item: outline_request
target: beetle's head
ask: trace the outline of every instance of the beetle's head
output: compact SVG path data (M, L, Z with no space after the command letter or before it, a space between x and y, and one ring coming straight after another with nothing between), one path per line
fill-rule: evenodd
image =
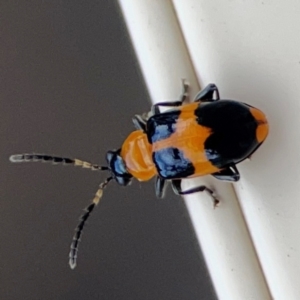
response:
M120 154L120 149L118 150L112 150L107 152L106 157L107 162L113 178L121 185L125 186L131 183L132 177L132 175L127 171L124 160L123 159Z

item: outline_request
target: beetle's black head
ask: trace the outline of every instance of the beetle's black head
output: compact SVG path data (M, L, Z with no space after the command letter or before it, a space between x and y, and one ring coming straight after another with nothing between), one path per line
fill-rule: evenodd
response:
M127 171L124 160L123 159L120 154L120 149L118 150L112 150L107 152L106 157L107 162L112 174L113 178L121 185L125 186L131 183L132 177L132 175Z

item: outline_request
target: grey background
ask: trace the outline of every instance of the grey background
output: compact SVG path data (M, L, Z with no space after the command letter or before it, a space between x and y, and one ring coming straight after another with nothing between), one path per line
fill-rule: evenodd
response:
M78 266L73 272L69 269L68 260L69 247L78 218L83 208L89 204L99 183L107 175L72 167L52 166L45 164L9 164L8 157L12 153L35 152L77 157L100 164L105 162L105 154L107 150L119 147L126 136L133 128L131 118L133 114L148 111L150 103L117 3L113 1L4 1L0 3L0 77L1 81L0 96L1 173L0 238L0 299L152 299L215 299L214 292L183 202L169 190L165 200L155 200L153 182L143 183L135 182L130 187L124 188L112 183L106 190L100 206L93 213L85 230L79 253Z

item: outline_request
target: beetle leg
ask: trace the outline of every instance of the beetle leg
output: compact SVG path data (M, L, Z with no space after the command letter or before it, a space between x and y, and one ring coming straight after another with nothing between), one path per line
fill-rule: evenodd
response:
M235 165L233 165L228 167L224 169L223 169L219 172L211 174L213 176L217 179L222 180L234 182L238 181L240 179L240 175L238 170Z
M151 107L151 111L152 115L155 115L160 114L159 106L166 107L177 107L182 105L182 101L178 101L180 100L176 101L168 102L160 102L155 104Z
M165 181L166 183L165 179L160 178L162 177L157 176L156 178L155 185L155 190L157 198L163 198L166 186L165 185Z
M217 86L214 84L208 84L206 87L197 94L194 100L194 102L211 102L220 100L219 92ZM216 96L216 99L213 98L215 92Z
M185 191L182 191L181 184L182 179L175 179L177 180L172 180L172 187L175 194L180 195L185 195L192 194L197 192L201 192L205 191L209 193L213 199L213 202L214 208L218 205L220 201L216 198L213 191L204 185L199 186L189 189Z
M134 125L137 130L143 130L141 131L146 132L146 121L143 117L139 115L135 115L132 119Z
M189 97L189 85L187 81L185 80L187 79L181 79L182 83L182 92L180 96L180 99L181 103L182 103L188 99Z
M185 100L186 101L189 97L189 91L188 93L189 88L189 85L185 79L182 79L182 92L180 96L180 100L176 101L168 102L161 102L157 103L152 106L151 111L152 115L155 115L160 113L159 106L168 107L174 107L181 106Z

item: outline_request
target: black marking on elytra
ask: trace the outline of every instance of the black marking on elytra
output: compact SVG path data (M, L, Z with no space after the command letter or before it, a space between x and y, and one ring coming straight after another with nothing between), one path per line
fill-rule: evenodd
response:
M178 110L174 109L174 110L162 114L158 114L153 116L148 120L147 125L147 134L149 143L153 144L154 143L165 139L169 137L175 132L176 128L176 123L178 119L181 112L182 111Z
M195 169L193 165L189 160L184 157L183 152L176 148L170 147L168 148L162 149L153 153L153 160L155 163L157 169L160 176L165 179L184 178L190 176L194 173Z
M212 132L205 142L205 152L208 160L210 161L216 166L220 168L233 163L238 163L251 154L257 145L256 134L257 123L250 111L248 105L231 100L222 100L214 102L208 103L203 103L194 111L199 125L210 128Z

